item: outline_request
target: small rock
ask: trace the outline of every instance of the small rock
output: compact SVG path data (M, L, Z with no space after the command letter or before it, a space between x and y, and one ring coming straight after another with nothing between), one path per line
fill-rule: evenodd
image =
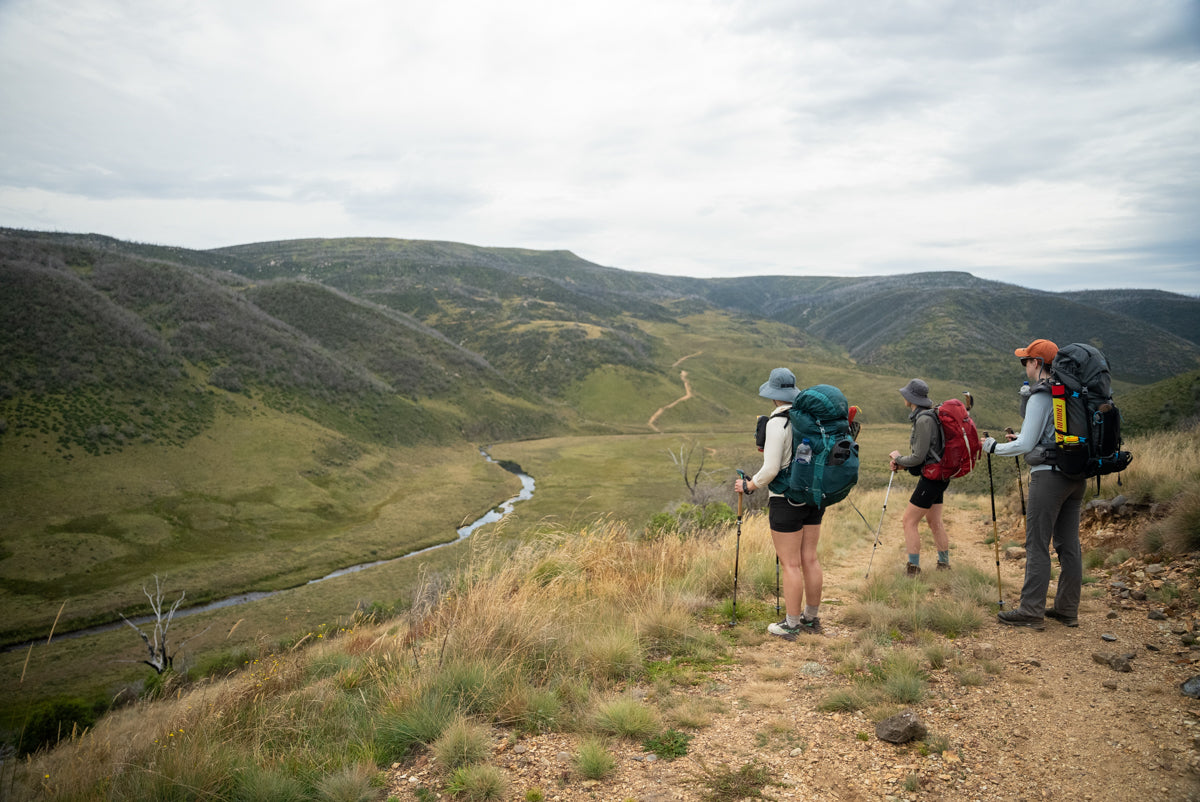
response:
M1138 589L1133 589L1128 591L1129 597L1130 598L1136 601L1145 601L1147 597L1145 591Z
M876 734L879 739L892 743L900 744L922 738L928 733L926 728L913 711L907 710L901 713L879 722L876 726Z
M1116 636L1110 633L1102 633L1101 638L1106 642L1114 642L1118 639Z
M1109 666L1112 670L1124 673L1132 672L1132 667L1129 656L1125 655L1117 655L1105 652L1097 652L1092 655L1094 662Z
M1023 547L1013 546L1005 549L1005 558L1009 560L1018 560L1025 559L1026 555L1026 551Z
M1162 573L1166 570L1163 564L1153 564L1145 567L1144 571L1147 576L1156 576Z
M1112 680L1107 680L1102 683L1102 687L1111 690L1117 690L1118 686L1116 682Z
M1169 618L1164 611L1157 609L1152 609L1148 614L1148 620L1166 620Z
M1200 698L1200 675L1195 675L1182 683L1180 687L1183 694L1193 698Z
M975 646L973 653L976 660L994 660L998 658L998 652L995 646L990 643L981 643Z

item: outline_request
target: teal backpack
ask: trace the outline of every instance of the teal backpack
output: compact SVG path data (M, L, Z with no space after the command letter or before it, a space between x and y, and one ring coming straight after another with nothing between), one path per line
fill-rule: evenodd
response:
M798 394L788 413L788 423L792 430L792 462L769 483L769 491L783 494L794 503L822 507L827 507L845 498L857 482L859 466L859 446L855 440L858 426L850 422L850 407L844 394L835 386L820 384L806 389Z

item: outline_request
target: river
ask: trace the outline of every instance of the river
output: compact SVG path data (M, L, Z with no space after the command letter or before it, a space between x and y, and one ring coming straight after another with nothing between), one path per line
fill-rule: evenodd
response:
M498 504L472 523L458 528L455 539L414 551L397 557L349 566L307 581L306 586L409 558L460 542L485 525L497 522L510 513L518 502L532 498L535 487L534 479L517 466L505 463L496 463L513 473L520 479L522 487L516 495ZM242 593L205 604L179 609L174 613L173 620L204 612L231 607L271 597L291 589ZM77 638L114 630L125 625L124 621L115 621L104 624L54 634L52 639L46 641ZM0 652L16 651L43 641L39 638L19 643L11 644L0 647ZM155 622L155 616L149 615L127 619L135 625ZM480 453L487 462L495 462L485 450L481 449Z

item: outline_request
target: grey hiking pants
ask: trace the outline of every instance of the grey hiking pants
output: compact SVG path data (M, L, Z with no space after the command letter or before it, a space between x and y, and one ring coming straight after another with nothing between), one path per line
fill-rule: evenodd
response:
M1034 617L1043 617L1046 609L1045 601L1051 576L1050 545L1054 546L1058 556L1060 570L1054 608L1068 616L1077 616L1080 601L1082 578L1082 560L1079 530L1080 510L1086 480L1072 480L1053 470L1031 471L1026 523L1026 566L1024 583L1021 594L1020 611Z

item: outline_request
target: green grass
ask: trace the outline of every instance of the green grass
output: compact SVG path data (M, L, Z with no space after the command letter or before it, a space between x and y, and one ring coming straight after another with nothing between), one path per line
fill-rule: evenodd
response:
M600 780L610 775L616 766L616 760L609 750L604 740L596 737L588 737L581 743L575 761L575 765L580 774L586 779L593 780Z

